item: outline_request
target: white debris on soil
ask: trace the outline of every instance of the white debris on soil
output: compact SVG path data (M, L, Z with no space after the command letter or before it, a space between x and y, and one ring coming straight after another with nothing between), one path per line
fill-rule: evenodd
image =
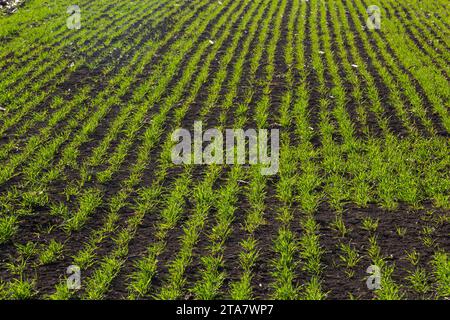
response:
M215 41L209 40L210 44L214 44L214 42Z
M6 111L6 109L2 107L0 107L0 111Z
M358 65L354 64L350 65L355 68L358 68Z
M322 55L326 53L323 51L319 51L319 54L323 54Z
M18 7L25 1L23 0L0 0L0 9L6 9L7 12L12 13L16 12Z

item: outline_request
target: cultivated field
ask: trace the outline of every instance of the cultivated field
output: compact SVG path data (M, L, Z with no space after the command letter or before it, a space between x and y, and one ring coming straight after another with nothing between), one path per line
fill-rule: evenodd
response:
M15 9L1 9L0 18L0 299L450 299L450 9L448 0L82 0L28 0ZM261 164L176 165L172 160L172 133L178 128L192 129L197 120L206 128L280 129L280 171L274 175L261 175ZM381 28L368 28L368 6L377 5L381 13ZM69 27L70 5L80 6L80 26Z

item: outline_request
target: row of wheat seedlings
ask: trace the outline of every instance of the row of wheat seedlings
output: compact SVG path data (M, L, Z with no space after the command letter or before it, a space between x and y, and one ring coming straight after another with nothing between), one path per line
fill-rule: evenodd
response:
M242 179L243 175L242 168L239 164L231 169L226 182L219 190L215 191L216 195L212 205L216 210L213 224L206 236L210 245L204 248L204 252L200 259L201 260L199 269L194 271L196 281L187 285L190 289L196 299L207 300L213 299L220 296L220 291L227 274L223 271L224 263L223 256L225 248L225 243L231 232L230 226L234 219L236 208L237 197L239 190L238 180Z
M107 257L103 260L98 269L94 271L88 283L86 290L86 297L90 298L95 297L101 297L106 291L113 277L113 275L120 271L120 267L126 257L128 250L128 244L141 222L147 211L138 211L127 223L127 227L122 229L119 233L114 251ZM144 135L147 139L139 150L138 161L133 168L129 178L125 184L126 188L131 189L139 180L147 164L150 150L154 147L157 140L162 133L164 121L154 121L155 125L150 127ZM207 45L202 45L200 51L193 57L184 77L182 83L187 83L191 73L193 73L200 59L202 51L206 50ZM228 15L224 14L215 26L215 30L212 34L216 33L227 19ZM160 173L155 175L163 177L168 169L168 162L163 162ZM165 157L170 156L170 144L165 144L162 154ZM146 195L150 193L150 189L146 189L139 193ZM231 13L236 5L229 7L229 13ZM193 93L198 94L198 87L195 87ZM106 279L101 276L105 274L109 274ZM173 102L169 97L166 102ZM173 212L167 210L168 216ZM119 242L120 239L126 239L126 241ZM210 55L211 62L213 55ZM125 236L130 233L132 236ZM114 269L115 273L111 274ZM156 190L157 188L150 188Z
M246 191L246 196L248 200L250 207L246 216L242 227L238 229L238 232L242 231L246 233L246 237L239 243L241 250L238 256L239 262L239 266L241 273L238 280L231 282L228 296L235 300L249 300L255 298L252 286L252 281L254 278L253 270L259 256L258 241L254 233L262 225L267 222L264 217L266 189L267 187L267 179L260 171L262 166L255 166L250 169L250 181Z
M294 209L293 204L298 203L301 214L300 225L303 234L299 239L295 239L291 231L285 228L281 230L275 243L278 247L281 261L277 263L281 272L279 283L284 285L279 286L280 290L273 292L281 298L298 297L302 299L322 299L326 295L322 292L320 279L321 267L320 263L322 252L315 226L314 213L318 206L321 196L316 192L316 188L320 183L320 179L314 159L315 150L311 142L313 135L309 117L310 89L307 80L309 74L307 70L305 57L306 51L306 34L307 26L311 31L309 36L312 51L319 52L317 30L314 33L317 14L312 3L307 4L303 2L299 19L305 19L305 24L300 24L296 33L298 35L294 43L295 52L294 70L299 76L298 83L288 85L294 89L292 97L292 109L285 107L280 115L281 123L288 127L290 123L286 120L291 116L294 127L296 146L290 146L289 135L283 138L287 143L283 149L280 167L281 172L285 171L284 185L280 182L278 187L280 199L285 203L285 210L279 214L279 218L285 223L292 220ZM289 266L289 261L296 258L298 253L300 261L292 271ZM294 283L298 279L305 279L300 288ZM313 60L317 61L317 56L313 55ZM300 165L302 172L297 172ZM300 277L303 273L307 277ZM291 58L287 58L288 64Z
M109 85L105 90L100 93L91 103L95 109L105 98L112 93L114 86L120 84L124 91L126 85L132 81L129 73L134 63L139 62L138 66L135 66L134 73L131 73L131 75L139 73L142 67L142 63L149 60L153 55L146 56L146 60L138 61L139 54L137 52L132 61L126 68L121 69L120 73L110 80ZM27 144L23 153L21 154L16 154L9 162L13 162L12 167L16 166L25 160L28 148L31 152L34 149ZM166 37L161 43L161 46L168 41L170 37ZM42 137L36 138L42 141L48 140ZM10 171L12 170L6 166L7 167L3 170ZM170 35L171 35L178 31L176 28ZM156 51L159 46L157 44L154 49ZM181 23L177 25L180 27L183 25ZM63 130L66 131L72 131L70 130ZM46 130L45 128L42 130Z
M78 211L66 221L69 221L71 226L73 226L77 228L81 226L79 222L83 223L84 220L92 213L95 208L91 206L89 207L89 211L86 211L84 206L82 206L79 211ZM98 190L93 189L89 189L85 191L81 197L81 199L88 198L92 195L98 195ZM204 13L208 15L208 12Z
M90 238L89 242L81 252L79 252L75 258L75 262L87 266L92 262L95 249L96 245L100 243L104 238L105 234L109 231L110 233L115 227L114 225L118 218L117 213L120 208L124 207L124 202L127 198L134 182L131 179L126 182L126 186L111 199L110 204L110 211L101 230L100 230ZM143 165L142 160L139 164L134 167L135 171L135 175L139 169L142 169Z
M302 139L298 146L297 155L302 165L302 172L298 181L297 190L301 207L305 214L301 218L300 222L303 233L299 241L300 257L303 261L300 268L306 275L308 280L303 289L302 298L307 299L324 299L328 293L322 291L321 276L323 272L322 257L324 250L320 243L319 226L314 216L325 193L329 193L328 197L330 204L339 210L339 204L345 196L338 192L339 184L345 183L339 174L340 148L350 150L355 148L356 141L353 135L354 130L345 109L345 94L341 80L332 55L325 4L321 2L311 3L311 14L309 25L311 32L311 47L312 65L318 82L316 90L320 96L318 102L319 106L312 106L319 109L318 115L319 119L318 133L310 132L312 128L308 128L308 116L303 106L308 100L307 95L302 96L298 104L294 108L296 116L303 119L296 129ZM338 131L343 140L342 148L333 138L335 126L332 116L337 120ZM321 136L321 147L315 151L311 142L314 133ZM321 33L313 26L318 23L321 27ZM319 189L320 184L326 184L323 190ZM322 161L321 167L316 163L318 159ZM317 159L317 151L321 153L321 158ZM331 83L327 84L328 77ZM331 85L331 90L326 86Z
M311 45L312 63L314 68L320 67L316 70L317 79L321 78L320 64L318 58L320 51L317 32L315 28L317 17L316 5L311 3L306 8L302 9L302 17L310 16L304 28L309 28L310 32L308 37L304 35L296 40L295 69L300 75L300 81L296 88L291 114L295 124L294 131L297 142L292 155L300 166L301 170L296 178L294 186L294 200L298 205L301 213L300 224L302 234L298 241L298 247L300 263L297 269L300 274L299 279L304 279L300 292L300 299L322 299L326 297L326 293L322 289L321 278L322 268L321 261L323 253L323 249L320 244L320 237L318 233L318 226L313 215L318 208L322 196L318 189L322 179L316 161L317 151L311 142L315 134L311 125L310 108L317 108L317 106L311 106L310 94L313 89L312 84L307 82L310 72L307 68L305 57L307 50L306 44ZM301 34L305 33L304 29Z

